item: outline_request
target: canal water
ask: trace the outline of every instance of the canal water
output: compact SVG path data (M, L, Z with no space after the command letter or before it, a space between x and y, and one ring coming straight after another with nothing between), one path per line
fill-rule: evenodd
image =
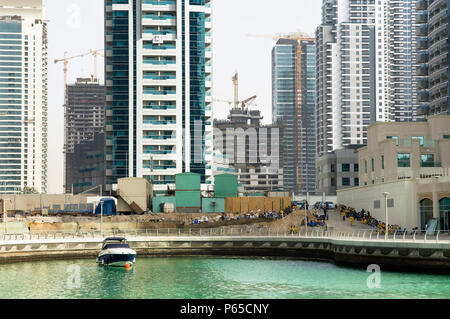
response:
M96 299L115 298L181 299L252 298L258 299L271 298L279 299L330 298L450 298L450 276L391 272L381 272L379 278L363 269L354 269L341 267L328 263L292 260L188 257L157 257L149 258L139 257L135 266L129 270L122 268L106 268L97 266L94 259L29 262L0 265L0 298L65 298L92 298Z

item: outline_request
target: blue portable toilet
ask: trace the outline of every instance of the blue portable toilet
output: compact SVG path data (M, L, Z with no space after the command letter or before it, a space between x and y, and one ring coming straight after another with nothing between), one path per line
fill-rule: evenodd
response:
M103 215L105 216L109 216L116 215L116 207L114 199L108 198L103 198L99 201L103 202ZM95 214L96 216L101 214L101 203L99 203L96 208L95 210Z

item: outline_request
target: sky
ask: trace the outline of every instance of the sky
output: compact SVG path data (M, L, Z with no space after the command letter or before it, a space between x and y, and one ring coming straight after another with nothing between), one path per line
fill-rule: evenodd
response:
M276 41L269 36L276 34L300 31L312 34L321 21L321 0L213 0L212 6L213 60L213 99L233 100L233 92L232 77L237 70L239 74L239 97L241 101L256 94L256 105L250 108L262 110L263 123L271 123L271 51ZM63 181L63 166L64 112L63 108L64 96L63 66L62 62L54 63L55 59L63 58L66 50L70 56L86 53L93 49L104 49L104 18L103 0L43 0L45 8L45 17L48 21L48 40L49 126L48 193L61 193ZM74 83L77 77L90 77L93 72L94 59L91 54L81 58L71 59L68 64L68 83ZM230 107L228 103L214 102L213 107L214 118L226 118ZM103 57L98 57L98 73L102 83L104 82ZM263 35L268 37L252 37L248 35Z

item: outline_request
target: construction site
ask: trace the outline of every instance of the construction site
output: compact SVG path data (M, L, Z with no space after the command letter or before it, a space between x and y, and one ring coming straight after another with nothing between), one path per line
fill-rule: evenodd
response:
M98 194L64 194L52 195L44 194L0 195L0 202L6 227L0 227L0 232L12 233L52 231L74 232L81 231L95 231L100 229L100 218L104 229L112 229L121 230L190 227L201 227L204 223L210 227L216 224L220 225L245 224L258 222L259 215L264 212L278 213L291 207L291 198L282 192L273 192L265 196L239 196L237 176L230 174L217 175L215 181L215 191L201 191L200 182L200 175L192 173L176 174L176 186L174 191L170 191L166 194L155 196L150 182L143 178L127 178L119 179L116 196L102 196ZM265 218L264 222L274 221Z
M214 185L209 185L206 190L200 182L200 174L190 173L175 174L176 186L168 187L166 192L154 191L151 180L144 178L120 178L109 196L104 195L104 179L99 178L93 183L92 171L100 171L103 178L105 168L101 164L105 159L94 152L104 152L104 145L97 143L101 138L97 134L103 134L102 130L95 131L95 127L102 128L104 124L104 105L101 109L102 93L97 76L97 56L104 56L101 51L92 49L88 52L71 56L66 51L63 58L54 60L55 64L62 63L64 76L64 175L64 194L38 194L0 195L0 203L4 226L0 228L0 233L19 234L26 232L83 232L103 230L132 230L193 227L229 227L241 225L260 223L266 224L275 222L282 225L277 219L282 211L290 209L292 200L288 192L283 192L283 183L282 170L279 166L274 169L261 161L252 162L250 153L254 151L246 142L245 152L246 164L238 164L237 157L231 160L235 173L214 174ZM260 111L247 109L256 100L256 95L243 100L239 99L238 74L237 70L232 79L234 90L234 101L214 100L218 102L226 102L233 106L230 110L229 121L214 123L216 127L223 129L230 128L278 128L278 125L262 126ZM74 85L68 85L68 61L90 55L94 57L94 70L90 79L78 79ZM282 151L281 144L271 145L268 137L268 148L278 155ZM86 154L98 160L87 163L98 167L84 167L84 158ZM92 180L85 183L75 173L79 171L87 172L86 176ZM88 113L78 124L75 114ZM98 102L88 96L95 89L93 96L98 97ZM88 87L87 93L75 87ZM85 107L97 103L99 108ZM225 143L223 155L228 156ZM234 156L238 156L236 142ZM266 216L261 220L263 212Z

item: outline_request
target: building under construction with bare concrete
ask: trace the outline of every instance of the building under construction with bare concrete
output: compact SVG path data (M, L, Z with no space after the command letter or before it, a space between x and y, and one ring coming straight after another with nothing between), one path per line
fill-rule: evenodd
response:
M261 124L261 115L259 110L250 110L247 108L232 108L227 120L214 120L214 149L227 157L229 166L235 169L238 176L238 181L245 193L266 192L283 189L283 170L279 155L283 153L282 138L282 129L278 124L266 125Z
M78 78L75 84L67 85L66 102L66 113L65 142L64 146L65 158L65 188L66 192L81 192L98 185L104 185L104 174L105 170L104 159L105 137L104 133L105 117L105 87L99 83L98 79L92 77L90 78Z

